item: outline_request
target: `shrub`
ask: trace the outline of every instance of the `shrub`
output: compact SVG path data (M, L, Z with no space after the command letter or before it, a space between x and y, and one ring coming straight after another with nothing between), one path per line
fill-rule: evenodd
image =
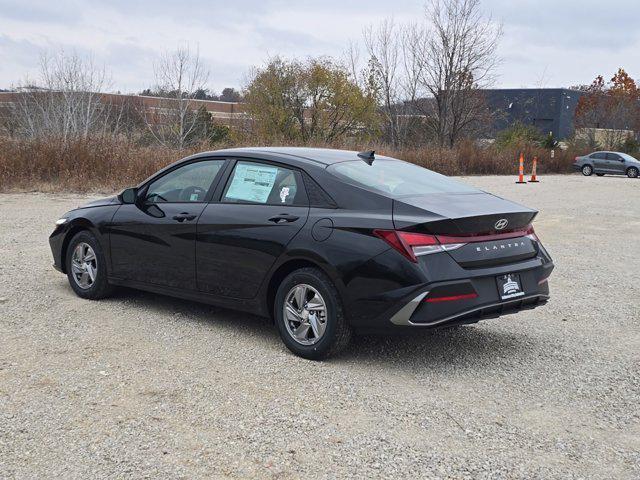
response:
M640 142L635 138L629 135L622 144L620 150L626 153L632 155L640 153Z
M510 127L497 133L495 143L498 148L503 149L508 149L513 148L520 149L539 144L542 140L540 132L535 127L530 125L526 125L521 122L514 122Z

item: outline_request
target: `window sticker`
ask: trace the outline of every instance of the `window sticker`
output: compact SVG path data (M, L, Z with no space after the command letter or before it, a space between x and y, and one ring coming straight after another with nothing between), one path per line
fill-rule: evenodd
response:
M284 188L283 186L280 193L281 203L285 203L286 201L287 196L289 196L290 192L290 188L286 186Z
M270 166L257 164L237 163L233 178L225 197L229 198L261 203L266 203L270 193L273 188L278 169L279 168Z
M199 194L197 193L192 193L190 196L190 201L194 202L197 201L198 201Z

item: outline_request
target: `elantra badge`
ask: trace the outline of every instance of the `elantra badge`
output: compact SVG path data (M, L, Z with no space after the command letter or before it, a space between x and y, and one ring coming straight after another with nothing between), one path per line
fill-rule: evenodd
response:
M508 224L508 220L504 218L497 221L494 226L496 230L502 230L506 228Z

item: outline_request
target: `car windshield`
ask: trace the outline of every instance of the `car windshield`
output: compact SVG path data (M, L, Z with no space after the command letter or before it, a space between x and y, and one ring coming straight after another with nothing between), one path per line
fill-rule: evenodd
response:
M625 153L619 153L619 155L623 157L625 160L638 161L637 159L632 156Z
M377 159L370 165L363 161L351 161L333 164L327 170L348 183L393 197L398 197L422 194L445 193L478 193L479 190L422 167L403 161L391 159Z

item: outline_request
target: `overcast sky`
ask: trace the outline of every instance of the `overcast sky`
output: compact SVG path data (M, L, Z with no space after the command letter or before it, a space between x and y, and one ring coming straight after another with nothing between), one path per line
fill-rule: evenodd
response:
M185 43L199 47L201 56L211 71L210 87L218 92L225 86L241 87L251 66L260 64L270 55L280 54L289 57L303 57L323 54L341 56L349 39L360 41L363 27L392 15L397 22L417 21L423 13L423 2L419 0L318 0L314 1L254 0L108 0L0 0L0 89L16 85L27 76L35 77L40 54L62 48L84 54L91 52L98 63L104 64L111 73L113 90L135 92L152 85L152 65L160 53ZM558 87L590 82L598 73L610 78L618 67L623 66L633 78L640 78L640 0L486 0L482 3L484 11L503 23L504 31L499 50L502 60L496 87Z

